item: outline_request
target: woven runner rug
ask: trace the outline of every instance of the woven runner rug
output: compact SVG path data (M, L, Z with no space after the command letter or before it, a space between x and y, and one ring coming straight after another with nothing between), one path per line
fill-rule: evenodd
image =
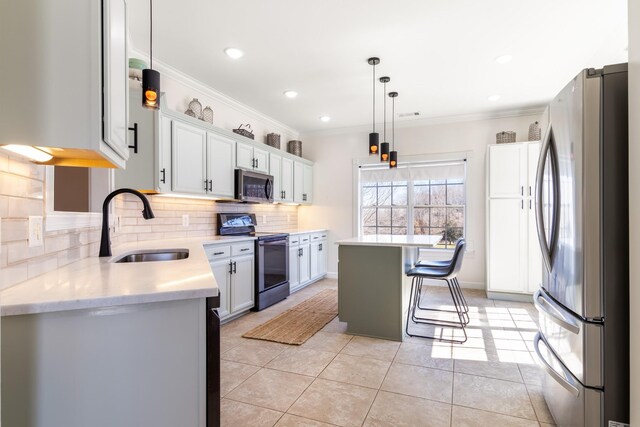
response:
M294 345L301 345L337 316L338 310L338 295L336 290L327 289L308 299L244 334L243 337L277 342Z

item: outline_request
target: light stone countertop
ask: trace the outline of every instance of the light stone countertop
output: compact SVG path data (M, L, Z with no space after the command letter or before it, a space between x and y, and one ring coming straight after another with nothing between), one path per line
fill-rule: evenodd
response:
M370 246L408 247L432 247L442 239L442 235L414 235L410 236L404 235L365 235L367 236L357 237L341 240L336 242L337 245Z
M290 235L311 234L314 233L322 232L326 232L329 230L325 228L321 228L319 229L315 229L301 230L295 229L297 230L286 230L282 231L282 233L286 233Z
M0 292L0 315L5 316L113 306L218 296L218 286L210 268L203 245L225 242L231 243L256 239L252 236L224 237L215 236L206 238L168 239L153 241L143 241L126 243L112 248L113 257L109 258L89 257L13 286ZM159 249L189 249L189 257L184 260L131 263L114 263L109 261L133 251Z

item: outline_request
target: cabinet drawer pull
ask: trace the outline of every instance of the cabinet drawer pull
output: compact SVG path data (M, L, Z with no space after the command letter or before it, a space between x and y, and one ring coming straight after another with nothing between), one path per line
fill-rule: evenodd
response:
M133 127L130 127L127 129L134 132L134 143L133 145L129 145L128 148L133 148L134 154L138 154L138 124L134 123Z
M244 248L240 250L240 252L244 252L250 250L250 248Z
M524 186L521 186L521 196L525 195L524 194Z
M163 183L166 183L166 170L164 167L161 171L161 174L162 176L160 181Z
M214 255L215 256L219 255L223 255L225 253L223 252L214 252L213 256Z

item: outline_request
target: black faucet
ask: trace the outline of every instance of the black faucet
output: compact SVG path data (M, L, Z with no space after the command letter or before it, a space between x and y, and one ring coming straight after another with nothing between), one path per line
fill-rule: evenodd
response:
M106 197L103 203L102 231L99 257L108 257L112 255L109 233L109 216L108 209L110 201L119 194L124 193L128 193L133 194L140 198L144 206L142 213L143 217L147 220L155 217L148 200L145 195L136 190L126 188L122 188L114 191Z

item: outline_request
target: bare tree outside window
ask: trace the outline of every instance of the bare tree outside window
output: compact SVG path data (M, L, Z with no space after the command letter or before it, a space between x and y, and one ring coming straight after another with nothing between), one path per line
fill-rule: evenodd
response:
M445 180L401 181L392 182L362 183L361 188L361 227L363 235L378 234L415 235L439 235L443 238L435 247L440 248L452 248L458 239L464 236L465 216L465 191L463 179L449 179Z

